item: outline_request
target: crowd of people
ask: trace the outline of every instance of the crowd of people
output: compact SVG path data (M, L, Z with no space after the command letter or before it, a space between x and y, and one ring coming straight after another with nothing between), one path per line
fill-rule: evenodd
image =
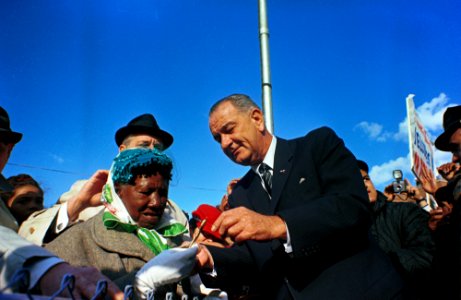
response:
M448 108L443 119L444 132L435 140L435 148L453 153L453 159L437 169L443 180L437 181L429 174L413 185L407 180L392 183L382 191L377 191L369 174L368 164L354 156L332 129L325 127L316 129L299 138L288 140L272 135L266 128L262 111L247 95L233 94L216 102L209 111L209 127L212 135L224 153L235 163L250 167L247 173L229 182L226 194L219 203L202 204L189 215L167 196L173 167L172 159L163 151L173 144L173 136L161 128L152 114L140 115L118 130L114 137L120 153L112 161L111 170L98 170L87 180L79 180L50 208L43 208L43 189L30 175L22 174L5 178L1 174L15 145L21 140L22 134L12 130L8 113L0 107L0 265L0 293L26 293L50 295L57 290L65 273L75 276L74 297L89 298L94 294L100 281L108 282L107 295L113 299L122 299L125 286L132 285L138 299L147 299L149 293L159 300L170 294L179 299L183 295L195 295L200 298L213 299L459 299L461 295L461 215L459 201L461 193L461 106ZM14 271L25 268L31 276L27 286L12 285Z

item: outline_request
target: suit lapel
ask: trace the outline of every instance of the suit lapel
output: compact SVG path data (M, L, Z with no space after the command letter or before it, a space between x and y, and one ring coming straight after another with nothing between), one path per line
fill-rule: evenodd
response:
M292 163L293 159L294 151L290 146L289 142L283 139L278 138L275 152L274 163L274 167L272 181L272 197L270 203L270 214L274 213L277 206L287 179L292 167Z
M269 197L267 193L264 189L261 183L259 175L255 174L253 171L249 171L253 174L250 176L254 177L250 180L250 186L247 195L250 202L254 210L259 212L263 214L270 214L270 201Z

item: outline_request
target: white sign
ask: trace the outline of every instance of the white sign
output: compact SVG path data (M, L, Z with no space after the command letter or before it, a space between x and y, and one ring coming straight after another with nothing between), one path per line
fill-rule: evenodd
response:
M434 171L434 158L432 144L426 131L415 109L413 98L414 94L409 94L406 99L409 139L411 163L411 169L421 183L421 178L431 179L435 178ZM433 208L435 204L431 202Z

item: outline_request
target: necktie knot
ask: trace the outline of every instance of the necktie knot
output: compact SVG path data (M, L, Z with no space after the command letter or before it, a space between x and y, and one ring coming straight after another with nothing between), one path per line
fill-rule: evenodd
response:
M270 171L271 169L267 164L263 163L262 162L258 168L258 170L263 180L264 184L265 187L269 195L271 194L272 184L272 175Z

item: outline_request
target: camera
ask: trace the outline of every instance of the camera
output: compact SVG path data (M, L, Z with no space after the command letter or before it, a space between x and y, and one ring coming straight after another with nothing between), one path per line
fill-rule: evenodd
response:
M394 193L398 194L407 191L406 183L403 179L402 171L400 170L394 170L393 172L393 176L395 180L392 184Z

